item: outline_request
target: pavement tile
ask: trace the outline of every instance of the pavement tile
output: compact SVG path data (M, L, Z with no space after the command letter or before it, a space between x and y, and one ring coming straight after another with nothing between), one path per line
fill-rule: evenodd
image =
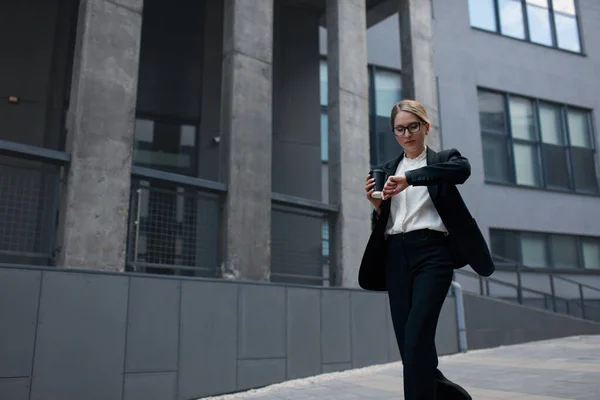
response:
M600 400L600 336L580 336L477 351L441 357L440 368L448 378L466 388L475 400ZM223 400L244 399L267 400L311 400L315 399L338 400L371 399L402 400L402 363L389 364L330 374L288 382L253 391L209 398Z

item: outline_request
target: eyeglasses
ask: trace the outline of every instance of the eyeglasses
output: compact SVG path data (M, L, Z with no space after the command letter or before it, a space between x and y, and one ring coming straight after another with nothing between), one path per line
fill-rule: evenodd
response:
M419 122L413 122L411 123L406 126L398 125L393 128L393 131L394 135L399 136L403 136L405 135L407 130L411 133L417 133L422 125L426 125L428 123L421 121Z

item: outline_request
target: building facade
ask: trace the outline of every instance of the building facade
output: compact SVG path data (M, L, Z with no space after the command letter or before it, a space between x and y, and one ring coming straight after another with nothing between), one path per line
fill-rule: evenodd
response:
M461 190L501 266L495 276L516 284L515 264L533 267L517 279L533 289L575 297L584 289L572 283L563 287L548 279L547 271L600 288L600 206L597 151L600 101L600 82L593 77L600 66L600 6L593 0L471 0L426 2L418 0L280 0L185 0L174 7L162 0L34 2L29 8L14 0L1 5L0 21L14 33L0 39L5 58L0 84L7 101L1 104L0 213L5 223L0 229L0 263L39 265L353 287L362 253L369 234L369 205L362 190L369 167L396 156L400 150L388 126L391 106L404 96L425 102L435 126L428 144L435 149L456 147L470 160L473 173ZM481 281L465 274L456 277L469 290L481 292ZM514 287L492 286L498 296L514 297Z

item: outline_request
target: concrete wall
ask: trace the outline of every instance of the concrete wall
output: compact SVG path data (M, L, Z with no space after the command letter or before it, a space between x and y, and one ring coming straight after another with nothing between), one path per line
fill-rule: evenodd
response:
M575 335L600 334L600 323L587 321L532 308L525 307L512 303L496 299L469 294L464 294L464 301L468 346L470 350L494 347Z
M399 356L389 317L387 297L383 294L341 289L327 289L136 275L49 269L0 269L0 398L13 400L30 399L105 399L184 400L256 387L286 380L398 360ZM438 351L442 354L457 352L456 314L453 299L449 298L444 305L437 335Z

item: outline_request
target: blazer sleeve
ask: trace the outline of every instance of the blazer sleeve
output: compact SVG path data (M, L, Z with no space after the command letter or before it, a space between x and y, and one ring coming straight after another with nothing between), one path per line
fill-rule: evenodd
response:
M379 218L379 214L374 210L372 211L371 226L371 227L372 232L375 228L377 222Z
M471 169L470 164L467 158L463 157L457 149L452 149L448 151L448 160L406 172L405 176L409 185L416 186L431 186L446 183L457 185L462 184L468 179L471 173Z

